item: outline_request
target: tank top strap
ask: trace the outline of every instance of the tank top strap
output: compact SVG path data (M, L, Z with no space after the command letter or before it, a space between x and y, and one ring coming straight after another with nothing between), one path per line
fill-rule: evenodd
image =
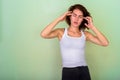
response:
M84 32L85 31L81 30L82 35L85 36Z
M65 28L65 32L64 30L65 36L67 33L67 28Z

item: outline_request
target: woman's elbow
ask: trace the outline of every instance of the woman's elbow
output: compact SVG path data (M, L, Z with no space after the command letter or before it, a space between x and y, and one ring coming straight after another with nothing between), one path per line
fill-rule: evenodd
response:
M109 42L106 42L102 44L102 46L107 47L109 44Z
M41 32L40 35L42 38L46 38L46 35L45 34Z

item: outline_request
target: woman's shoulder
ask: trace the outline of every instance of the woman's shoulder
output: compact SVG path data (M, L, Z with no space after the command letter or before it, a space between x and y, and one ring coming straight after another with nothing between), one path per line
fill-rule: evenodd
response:
M87 31L83 31L85 35L89 34L91 32Z
M88 31L84 31L84 33L87 39L91 38L93 35L92 33Z

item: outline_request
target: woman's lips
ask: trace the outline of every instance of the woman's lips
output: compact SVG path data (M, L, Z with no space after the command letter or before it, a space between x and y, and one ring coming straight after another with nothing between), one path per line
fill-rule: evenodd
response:
M75 22L73 23L77 25L78 23L79 22Z

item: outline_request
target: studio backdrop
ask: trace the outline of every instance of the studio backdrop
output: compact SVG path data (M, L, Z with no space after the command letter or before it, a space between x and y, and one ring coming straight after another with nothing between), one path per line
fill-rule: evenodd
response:
M120 80L120 48L120 35L119 37L120 31L120 9L119 11L120 4L119 6L120 1L118 0L0 0L0 80L61 80L61 71L62 66L60 50L59 44L59 40L57 39L44 39L40 37L40 33L42 29L51 22L58 17L68 10L69 6L73 5L74 4L81 4L85 6L91 14L93 18L93 21L96 27L102 32L106 35L110 43L108 47L103 47L96 45L93 44L89 42L86 43L86 60L89 67L92 79L93 80ZM55 27L59 28L68 27L68 26L65 22L61 22Z

